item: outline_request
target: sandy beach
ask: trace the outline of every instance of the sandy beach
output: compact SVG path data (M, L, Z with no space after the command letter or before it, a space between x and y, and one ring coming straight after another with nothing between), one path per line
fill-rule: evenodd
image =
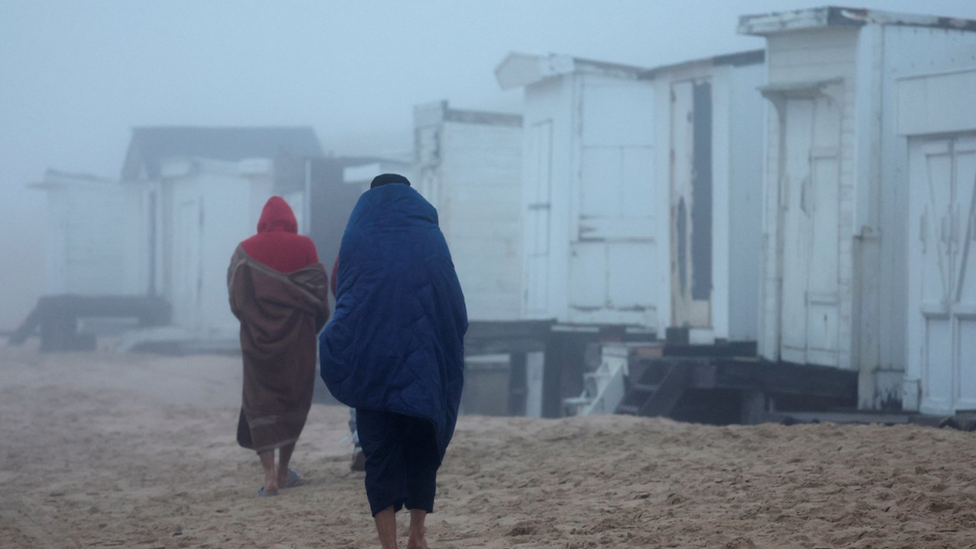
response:
M435 514L430 517L428 540L433 548L577 548L600 547L832 548L837 547L952 548L976 547L976 434L911 426L810 426L711 427L632 417L608 416L559 420L463 417L439 478ZM345 409L315 405L293 462L307 482L274 498L255 498L261 477L257 458L234 443L240 393L240 360L217 356L163 357L100 353L39 355L34 348L0 348L0 548L232 548L377 547L359 473L349 472Z

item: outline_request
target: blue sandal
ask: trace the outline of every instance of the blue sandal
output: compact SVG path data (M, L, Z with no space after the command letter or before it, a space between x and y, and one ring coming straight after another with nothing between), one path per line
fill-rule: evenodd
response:
M282 487L283 488L290 488L295 487L303 483L300 475L297 471L289 469L288 478Z

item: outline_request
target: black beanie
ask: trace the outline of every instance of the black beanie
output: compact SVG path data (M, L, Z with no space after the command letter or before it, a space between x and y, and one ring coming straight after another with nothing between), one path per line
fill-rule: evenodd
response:
M372 181L370 187L371 189L380 186L394 183L403 184L410 186L409 180L403 175L387 173L376 176Z

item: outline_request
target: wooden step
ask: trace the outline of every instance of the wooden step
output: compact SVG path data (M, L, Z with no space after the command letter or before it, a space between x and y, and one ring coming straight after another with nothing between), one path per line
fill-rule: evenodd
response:
M669 370L656 392L652 393L640 410L641 415L653 417L660 416L668 416L690 384L690 370L680 364L674 364Z
M617 413L645 416L668 416L671 411L689 385L690 377L690 369L686 368L679 364L671 364L666 370L653 372L649 370L642 375L640 382L633 384L621 404L617 409ZM661 381L653 383L647 383L650 379Z

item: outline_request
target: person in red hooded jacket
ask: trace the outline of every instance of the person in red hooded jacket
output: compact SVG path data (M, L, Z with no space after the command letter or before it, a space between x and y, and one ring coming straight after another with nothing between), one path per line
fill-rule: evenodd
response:
M243 404L238 436L239 443L258 452L266 480L258 493L263 496L277 495L279 489L298 485L299 475L288 467L296 443L305 424L312 400L316 370L317 335L329 317L328 297L329 285L325 267L319 262L314 245L310 239L297 233L297 221L290 207L280 196L268 200L262 212L257 234L243 241L234 253L228 273L228 284L231 308L241 325L240 335L244 370ZM275 461L275 449L279 451L277 467Z
M273 196L265 203L257 228L257 234L241 242L241 246L250 257L271 268L284 273L290 273L319 262L316 249L311 239L298 233L298 225L297 220L291 208L284 199L278 196Z

